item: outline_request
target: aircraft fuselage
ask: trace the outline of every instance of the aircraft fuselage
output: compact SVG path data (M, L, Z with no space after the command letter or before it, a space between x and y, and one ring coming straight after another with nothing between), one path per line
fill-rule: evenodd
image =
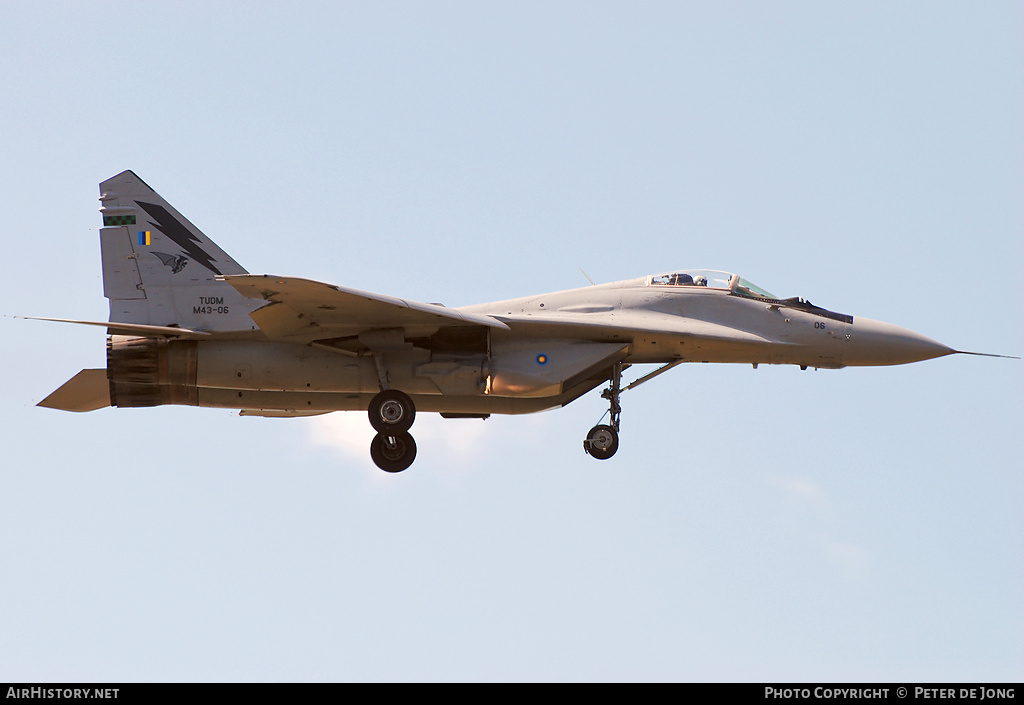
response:
M257 332L238 339L177 340L112 337L108 349L108 371L113 406L181 404L298 415L364 408L381 389L377 358L387 367L387 385L411 396L418 410L464 415L529 413L566 404L608 380L612 364L663 364L677 361L760 364L788 364L818 368L898 364L949 354L951 349L902 328L822 310L802 302L754 298L715 288L646 285L644 278L462 308L457 310L491 316L508 324L508 330L491 329L470 335L440 329L432 335L382 337L375 351L354 339L349 347L267 341Z

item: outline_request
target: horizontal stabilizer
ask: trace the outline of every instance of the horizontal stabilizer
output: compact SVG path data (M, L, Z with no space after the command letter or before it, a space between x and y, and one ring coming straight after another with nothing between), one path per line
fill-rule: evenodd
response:
M109 386L106 369L84 369L38 404L37 406L75 412L84 412L96 410L110 405Z
M158 338L167 337L190 338L202 338L209 337L211 333L172 326L162 326L126 323L89 321L54 318L30 317L18 317L28 320L34 320L69 323L103 327L107 328L108 334Z

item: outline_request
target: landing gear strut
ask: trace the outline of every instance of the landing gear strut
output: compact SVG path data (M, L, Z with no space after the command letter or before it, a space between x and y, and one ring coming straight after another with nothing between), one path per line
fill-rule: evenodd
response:
M621 392L621 382L622 362L616 362L613 367L610 386L602 392L602 398L609 400L609 407L610 425L599 424L592 428L583 443L585 451L593 457L600 460L610 459L616 452L618 448L618 435L620 420L621 407L619 403L619 396Z

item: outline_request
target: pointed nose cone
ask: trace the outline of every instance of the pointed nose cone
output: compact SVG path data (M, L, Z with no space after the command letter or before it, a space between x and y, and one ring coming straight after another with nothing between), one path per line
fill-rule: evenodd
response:
M849 366L874 366L903 364L926 360L951 354L954 350L938 342L910 330L894 325L874 320L856 317L849 330L850 336L847 349L843 359L843 364Z

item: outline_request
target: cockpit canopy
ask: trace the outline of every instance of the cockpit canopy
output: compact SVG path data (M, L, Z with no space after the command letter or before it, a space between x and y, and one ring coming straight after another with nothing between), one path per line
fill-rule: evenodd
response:
M782 299L742 278L737 275L715 270L699 270L689 269L648 276L646 286L704 288L725 292L732 295L756 299L770 302L770 307L783 307L801 310L809 313L849 324L853 322L852 316L826 310L798 297Z
M756 298L779 299L775 295L734 274L716 270L702 270L690 269L649 276L647 286L678 286L701 287L730 291L735 294Z

